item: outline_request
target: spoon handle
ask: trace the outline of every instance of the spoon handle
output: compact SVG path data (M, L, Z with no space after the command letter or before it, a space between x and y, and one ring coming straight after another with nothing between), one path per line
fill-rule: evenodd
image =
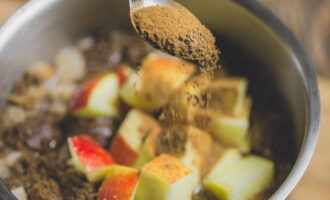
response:
M155 6L164 6L171 5L173 0L129 0L130 5L130 9L132 10L136 10L144 7Z
M17 200L16 198L9 190L1 180L0 181L0 199L5 200Z

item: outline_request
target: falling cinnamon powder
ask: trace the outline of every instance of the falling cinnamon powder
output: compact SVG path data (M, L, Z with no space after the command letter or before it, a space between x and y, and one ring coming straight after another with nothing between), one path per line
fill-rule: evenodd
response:
M137 31L141 36L144 39L149 42L157 48L170 54L190 61L204 67L216 67L219 60L219 51L215 45L215 38L209 30L188 10L176 2L173 6L153 6L142 8L132 13L132 21Z

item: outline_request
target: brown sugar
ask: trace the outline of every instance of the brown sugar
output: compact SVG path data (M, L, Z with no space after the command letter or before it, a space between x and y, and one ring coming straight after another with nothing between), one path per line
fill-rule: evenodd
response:
M215 45L215 38L209 30L191 13L185 8L179 4L175 3L175 7L171 6L152 6L143 8L133 12L132 15L132 21L137 31L141 36L144 39L157 48L170 54L190 61L204 67L216 67L219 60L219 51Z

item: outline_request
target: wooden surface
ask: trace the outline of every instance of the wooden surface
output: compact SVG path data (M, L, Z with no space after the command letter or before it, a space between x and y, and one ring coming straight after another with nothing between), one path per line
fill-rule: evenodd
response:
M0 26L13 12L25 2L24 0L0 0Z
M323 44L326 44L330 41L322 41L324 38L329 39L326 35L330 30L330 26L326 26L330 21L329 11L330 7L330 0L260 0L268 6L272 8L294 31L299 39L305 44L305 47L310 47L310 51L313 58L314 63L318 63L318 71L324 76L328 76L328 69L330 72L330 64L321 59L329 59L330 56L323 58L323 54L329 54L325 48L329 46ZM296 188L290 198L293 200L330 200L330 124L330 79L319 77L319 84L321 96L322 112L321 128L319 142L310 166L302 180ZM21 5L24 0L0 0L0 24L15 10ZM311 31L314 38L317 34L322 34L317 38L311 39L311 37L308 37L306 31ZM319 43L314 47L309 46L312 41ZM301 5L304 1L306 3L303 8L298 4L300 1ZM308 12L308 5L314 11ZM314 19L314 26L312 21L307 16ZM311 26L317 29L318 30L311 30ZM305 22L301 20L306 20ZM309 38L305 40L304 38Z
M321 97L322 112L320 133L317 147L311 163L308 169L303 178L294 191L290 199L295 200L330 200L330 133L329 135L330 126L330 79L319 77L319 85Z

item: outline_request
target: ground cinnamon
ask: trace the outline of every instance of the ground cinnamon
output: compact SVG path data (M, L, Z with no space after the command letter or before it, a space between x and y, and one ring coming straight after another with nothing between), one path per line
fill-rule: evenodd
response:
M132 21L137 31L141 36L144 39L149 42L157 48L175 56L194 62L201 66L209 67L213 67L217 66L219 59L219 52L215 45L215 38L212 34L192 13L182 6L176 3L175 6L156 6L146 7L133 12L132 15Z

